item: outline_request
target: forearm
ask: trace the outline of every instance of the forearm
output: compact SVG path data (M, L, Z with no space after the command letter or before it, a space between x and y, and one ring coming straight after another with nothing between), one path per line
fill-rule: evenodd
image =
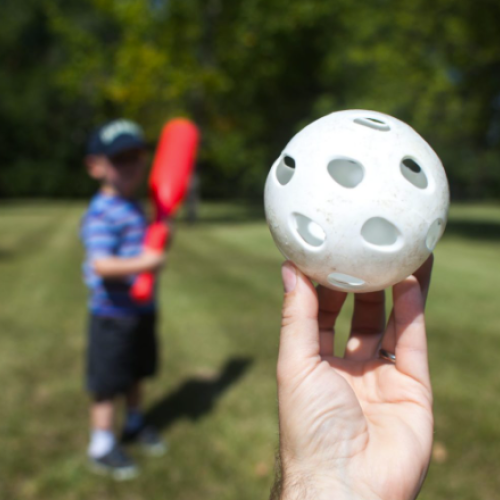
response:
M129 258L113 257L109 257L93 260L93 267L96 273L103 278L109 279L116 278L124 278L131 275L139 274L145 272L152 272L157 270L159 264L157 258L156 260L148 258L143 254L138 256Z
M270 500L339 500L345 498L341 496L338 496L333 489L329 491L321 488L321 486L315 483L312 478L298 478L288 477L285 479L280 472L277 472L275 483L271 491ZM357 500L357 497L349 497L349 500Z
M283 484L276 484L272 491L271 500L381 500L370 492L362 493L358 491L359 486L354 486L351 490L344 486L323 484L315 481L313 477L291 479Z
M284 467L279 455L276 460L276 476L274 485L271 491L270 500L382 500L362 484L356 483L349 488L339 480L335 479L333 471L326 472L322 475L318 470L311 471L306 468L299 470L294 470Z
M300 477L289 473L283 465L279 452L276 457L275 468L275 482L271 491L270 500L334 500L332 496L325 494L325 492L318 491L317 485L311 480L307 480L307 478L301 474Z

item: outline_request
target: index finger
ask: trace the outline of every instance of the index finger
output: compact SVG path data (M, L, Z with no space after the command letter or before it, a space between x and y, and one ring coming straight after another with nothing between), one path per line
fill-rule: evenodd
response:
M321 285L317 287L318 300L319 302L318 320L320 347L320 355L325 356L334 356L334 346L335 324L339 314L346 299L348 293L327 288Z

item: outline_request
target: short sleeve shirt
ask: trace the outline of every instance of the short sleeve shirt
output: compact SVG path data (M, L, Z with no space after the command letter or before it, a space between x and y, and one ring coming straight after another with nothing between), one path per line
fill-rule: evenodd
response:
M84 280L90 291L89 308L93 314L103 316L134 316L154 311L155 305L154 299L147 304L138 304L130 297L130 289L136 278L136 275L118 279L104 279L96 274L93 268L93 261L110 256L128 258L141 254L147 225L146 219L142 209L136 201L116 196L99 193L93 197L88 208L81 221L80 235L86 251L86 256L83 266L83 272Z

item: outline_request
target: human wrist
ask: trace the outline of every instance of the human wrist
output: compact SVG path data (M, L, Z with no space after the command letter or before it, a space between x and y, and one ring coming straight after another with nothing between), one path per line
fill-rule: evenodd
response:
M321 471L317 469L299 468L294 467L292 468L284 468L279 475L279 484L275 486L275 494L270 500L382 500L370 490L354 478L348 482L339 480L335 475L333 470L325 471Z
M372 494L364 494L344 486L331 486L326 484L319 484L313 481L303 482L299 481L291 484L283 488L280 495L276 500L381 500Z
M277 500L368 500L363 497L357 495L354 491L349 491L345 488L333 482L320 480L317 476L311 476L293 476L283 480Z
M163 263L164 259L164 254L160 252L147 249L141 256L141 262L144 267L144 272L155 272L160 268Z
M279 496L275 500L338 500L343 497L337 495L337 489L330 486L325 483L319 483L312 477L299 477L295 476L289 478L281 484ZM352 497L353 500L357 500Z

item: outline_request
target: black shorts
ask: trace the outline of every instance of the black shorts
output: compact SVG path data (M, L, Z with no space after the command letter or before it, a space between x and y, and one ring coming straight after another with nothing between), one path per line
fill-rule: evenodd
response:
M87 360L87 389L94 395L107 398L127 392L135 382L141 379L152 376L156 373L158 353L156 330L156 314L151 314L132 317L110 317L90 315Z

